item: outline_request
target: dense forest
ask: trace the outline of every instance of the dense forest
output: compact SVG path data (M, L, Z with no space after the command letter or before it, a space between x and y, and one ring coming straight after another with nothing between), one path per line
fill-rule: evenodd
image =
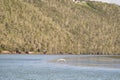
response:
M28 52L40 53L55 54L120 54L120 6L113 4L109 4L100 2L88 1L81 1L77 3L73 2L73 0L0 0L0 52L8 51L12 53L17 52L15 53Z

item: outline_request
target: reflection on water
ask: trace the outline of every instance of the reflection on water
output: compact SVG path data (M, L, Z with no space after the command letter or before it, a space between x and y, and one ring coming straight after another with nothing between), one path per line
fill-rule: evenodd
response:
M118 56L70 56L68 57L64 57L65 61L66 60L65 64L67 64L77 66L83 66L96 67L101 67L114 68L120 68L120 58L119 60Z
M62 55L64 56L56 55L0 55L0 80L120 80L120 68L119 59L102 57L92 56L82 56L76 55L78 56ZM91 67L93 66L83 67L89 65L87 64L91 65L89 64L101 65L106 64L110 66L113 65L117 66L117 68L108 68L110 67L103 68ZM66 62L62 62L62 64L58 62L55 61L58 59L60 59L63 58L67 60ZM83 64L84 66L82 66ZM102 67L104 67L103 65Z

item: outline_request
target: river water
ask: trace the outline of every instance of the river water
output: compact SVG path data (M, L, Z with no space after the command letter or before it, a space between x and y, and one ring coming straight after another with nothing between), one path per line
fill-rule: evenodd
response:
M108 56L91 56L73 55L11 55L7 54L9 55L0 55L0 80L120 80L120 59L113 58ZM59 62L56 60L63 58L67 61L63 62Z

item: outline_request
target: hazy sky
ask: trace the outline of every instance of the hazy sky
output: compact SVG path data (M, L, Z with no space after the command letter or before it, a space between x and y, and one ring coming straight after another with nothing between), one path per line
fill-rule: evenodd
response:
M114 3L120 5L120 0L95 0L97 1L101 1L110 3Z

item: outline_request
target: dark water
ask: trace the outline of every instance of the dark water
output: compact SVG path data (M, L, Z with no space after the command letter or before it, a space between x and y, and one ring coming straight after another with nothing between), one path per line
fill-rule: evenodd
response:
M61 56L59 55L0 55L0 80L120 80L120 63L119 65L120 60L119 59L107 58L100 56L102 57L88 56L82 56L78 55L74 56L66 55ZM57 62L57 59L59 59L62 58L66 59L66 62ZM107 65L107 66L105 65L106 63Z

